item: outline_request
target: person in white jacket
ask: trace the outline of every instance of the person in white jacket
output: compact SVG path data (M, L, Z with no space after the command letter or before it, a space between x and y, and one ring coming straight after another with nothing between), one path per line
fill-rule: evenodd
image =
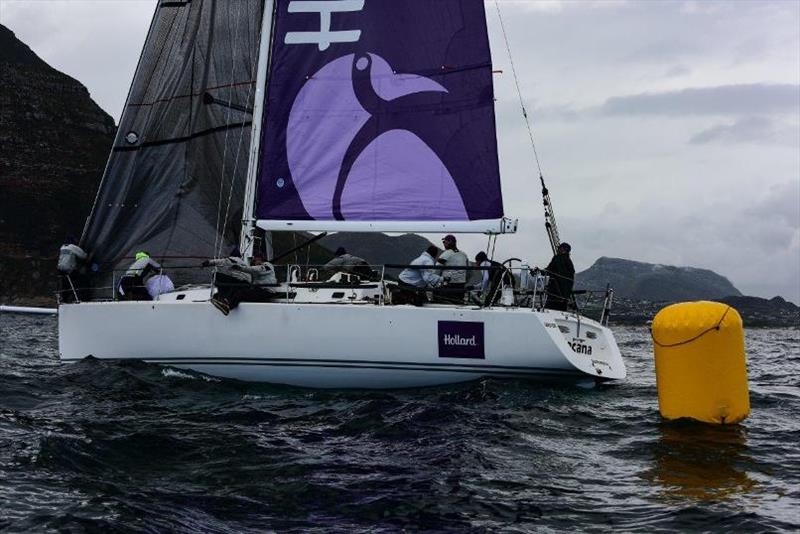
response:
M431 269L416 268L426 266L434 266L436 261L435 259L439 251L436 246L432 245L418 257L409 264L414 267L404 269L399 276L400 282L406 285L418 288L432 288L441 285L443 278Z
M426 267L435 265L435 259L438 254L439 250L436 246L431 245L418 257L411 262L409 267L403 270L399 276L400 287L398 293L393 296L393 302L400 304L412 304L419 306L426 302L427 298L425 290L434 288L440 286L444 279L432 269L426 269Z

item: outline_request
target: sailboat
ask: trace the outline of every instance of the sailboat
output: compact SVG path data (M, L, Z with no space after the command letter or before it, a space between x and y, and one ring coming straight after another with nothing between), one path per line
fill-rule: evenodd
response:
M493 238L518 230L516 221L504 216L496 139L491 58L483 0L406 0L398 3L373 0L160 0L157 5L98 194L79 245L91 255L86 265L92 288L59 305L59 353L65 363L91 357L113 361L142 360L234 379L326 388L389 388L431 386L485 378L624 379L626 368L607 321L608 295L599 322L576 312L547 309L543 275L524 266L495 289L500 297L490 301L427 302L419 307L392 299L396 284L377 266L374 280L343 273L323 276L319 270L299 263L287 266L270 302L244 302L226 317L209 303L216 291L211 270L198 268L199 259L223 257L235 245L248 263L259 246L271 257L271 240L278 232L377 232L485 234ZM176 289L151 300L119 300L119 277L138 250L148 250L175 282Z

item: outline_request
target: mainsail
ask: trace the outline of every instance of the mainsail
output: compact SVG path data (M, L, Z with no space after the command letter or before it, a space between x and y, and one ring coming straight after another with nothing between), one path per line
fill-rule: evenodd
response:
M247 165L263 6L263 0L161 0L158 4L125 107L117 135L92 214L88 220L81 243L103 270L119 265L138 250L147 250L159 260L187 256L212 257L226 252L238 242L242 215L242 201Z
M255 212L260 227L277 229L268 221L476 221L502 218L503 214L496 143L491 61L483 0L332 0L328 1L280 0L276 3Z

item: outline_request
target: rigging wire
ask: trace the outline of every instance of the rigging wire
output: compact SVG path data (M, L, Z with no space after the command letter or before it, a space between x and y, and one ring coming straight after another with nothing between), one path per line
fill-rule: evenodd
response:
M245 127L243 125L240 129L239 138L237 144L234 167L232 175L231 184L226 205L225 215L223 221L223 226L220 238L223 241L229 218L230 207L232 202L232 197L234 186L234 181L237 174L240 160L239 156L240 156ZM252 87L248 92L247 100L249 100L252 94ZM246 251L239 251L244 255Z
M550 196L544 181L543 174L537 149L536 148L531 123L525 105L516 68L511 51L510 43L508 37L500 7L499 0L495 0L495 5L497 12L501 30L503 36L520 105L528 133L542 189L542 194L545 216L545 226L554 255L560 243L560 239Z
M504 22L500 8L499 0L495 0L495 4L510 64L521 108L529 136L535 160L540 177L542 176L542 171L538 154L535 144L532 128L530 122L524 102L518 77L515 65L511 51L510 45Z
M243 137L244 127L240 127L240 132L235 159L234 171L230 181L230 187L225 210L225 214L222 223L222 230L220 233L220 219L225 181L225 170L227 162L228 140L228 135L229 129L225 130L223 154L222 161L222 167L220 177L219 195L215 234L214 257L217 258L221 257L222 248L225 242L224 235L226 230L236 175L241 144ZM236 28L235 27L234 37L231 43L231 69L230 78L231 82L235 80L236 66L236 62L234 59L233 48L238 41L240 26L239 21L241 13L241 3L237 3L237 8L234 19ZM228 126L231 122L232 106L234 90L232 86L228 86L228 106L225 125ZM252 84L248 90L248 103L252 90Z

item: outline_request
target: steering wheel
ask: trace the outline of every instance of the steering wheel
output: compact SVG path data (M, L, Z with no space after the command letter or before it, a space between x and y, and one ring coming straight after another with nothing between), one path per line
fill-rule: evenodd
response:
M513 261L522 262L522 260L518 258L513 257L507 259L501 263L503 269L502 279L505 285L506 279L510 279L510 285L513 289L517 289L517 281L511 269L511 264Z

